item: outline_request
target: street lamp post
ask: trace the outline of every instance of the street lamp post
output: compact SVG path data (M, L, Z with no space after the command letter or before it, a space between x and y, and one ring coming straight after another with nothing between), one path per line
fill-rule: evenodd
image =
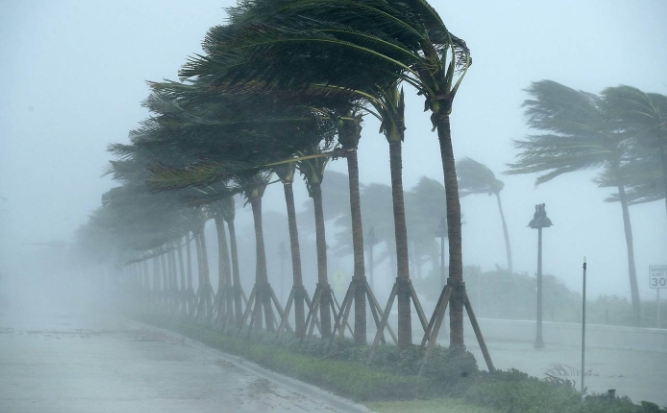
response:
M544 345L542 333L542 228L546 228L552 226L551 220L547 217L545 209L545 203L536 205L533 219L530 222L528 226L534 229L538 229L538 241L537 286L536 332L536 337L534 345L535 349L540 349L544 348Z
M444 240L447 235L447 227L446 218L442 217L440 221L436 232L436 236L440 238L440 249L441 247L440 256L440 284L441 290L445 288L446 283L445 264L445 244Z
M376 238L374 227L370 227L368 234L369 252L369 272L371 289L374 289L374 255L373 257L374 246L377 242L377 236Z

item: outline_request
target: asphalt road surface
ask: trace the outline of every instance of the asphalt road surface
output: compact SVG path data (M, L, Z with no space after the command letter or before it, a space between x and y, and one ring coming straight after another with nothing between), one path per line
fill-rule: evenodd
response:
M161 412L332 412L341 410L316 397L311 397L251 373L183 338L151 329L147 329L114 317L96 317L68 309L43 309L17 313L7 309L0 313L0 413L34 413Z

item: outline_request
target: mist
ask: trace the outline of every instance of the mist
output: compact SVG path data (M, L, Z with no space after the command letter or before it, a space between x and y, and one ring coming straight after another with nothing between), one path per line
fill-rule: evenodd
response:
M453 103L451 129L455 160L470 158L487 166L504 185L500 193L512 251L513 274L509 274L502 226L495 196L482 194L461 197L463 276L483 330L488 331L489 351L503 354L514 339L532 349L535 294L516 304L493 303L493 287L502 284L501 274L515 276L517 286L533 294L538 262L537 232L528 226L538 204L544 203L553 225L543 231L542 272L562 295L548 300L544 321L567 326L547 336L547 345L578 347L583 259L587 260L587 292L593 324L619 324L629 329L650 330L650 345L640 339L607 347L605 342L619 337L592 332L592 345L606 348L597 359L621 357L606 347L654 353L657 361L666 361L667 337L659 324L655 329L656 290L649 285L649 266L667 264L667 218L664 198L629 206L639 298L648 324L631 326L628 316L608 312L612 301L630 312L631 294L623 216L620 203L604 201L618 190L599 187L594 181L603 168L576 170L536 186L537 173L507 174L521 155L514 142L542 132L529 127L523 104L532 83L548 79L576 90L599 95L605 88L624 85L667 96L667 26L667 3L657 0L638 2L621 1L495 2L484 0L457 2L430 1L451 32L465 40L473 59ZM109 144L131 144L128 133L152 114L141 104L151 92L146 81L179 80L179 71L189 58L206 53L201 44L207 30L228 20L227 8L237 4L233 1L24 1L7 0L0 15L0 207L0 329L60 328L38 318L42 315L88 313L82 329L122 329L120 321L105 319L131 300L118 284L130 267L115 255L87 256L77 244L77 232L102 205L102 195L121 185L108 170L115 157L108 150ZM445 192L438 134L420 95L405 83L405 137L402 155L403 193L413 191L424 177L437 181ZM283 185L278 181L265 187L263 210L268 279L284 307L291 293L293 272ZM347 162L343 158L330 160L323 184L329 283L340 302L355 272L349 213L337 213L326 199L328 174L348 175ZM365 190L376 184L391 186L389 148L378 119L365 114L358 151L364 237L371 227L381 228L383 212L391 219L391 204L364 210ZM412 232L409 219L425 218L406 202L410 248L426 239L420 258L410 255L410 275L429 318L441 291L438 227L447 210L432 217L432 240ZM298 172L293 184L304 285L311 297L318 282L316 226L308 190ZM253 216L250 203L236 194L236 226L242 287L248 295L253 288L257 266ZM374 247L373 290L383 310L397 277L395 242L382 239ZM500 356L499 369L519 368L542 378L549 365L579 362L563 349L560 360L539 361ZM218 291L219 249L214 221L205 222L210 279L214 291ZM641 391L645 378L634 380L618 392L665 405L667 399L654 390ZM481 350L466 320L466 343L481 369L485 367ZM505 319L521 320L513 335L504 332ZM633 367L612 363L607 376L618 375ZM15 396L10 390L0 390L0 409ZM651 372L653 378L664 387L665 373ZM37 318L12 315L17 307ZM413 312L412 331L423 333ZM371 343L376 331L372 326L367 340ZM604 393L607 381L593 389ZM651 370L650 360L636 363ZM594 372L606 369L602 363L593 367ZM25 411L17 401L12 408ZM194 288L201 286L195 274Z

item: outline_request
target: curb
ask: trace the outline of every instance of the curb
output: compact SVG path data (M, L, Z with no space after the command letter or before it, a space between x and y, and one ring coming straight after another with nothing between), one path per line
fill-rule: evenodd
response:
M200 342L183 335L170 330L139 322L135 320L126 319L124 320L130 324L138 326L143 328L156 330L183 339L194 347L200 350L216 356L232 364L241 369L258 376L280 386L286 387L293 391L300 393L312 399L329 405L343 412L360 413L374 413L374 411L363 405L356 403L315 386L264 368L239 356L235 356L207 346Z

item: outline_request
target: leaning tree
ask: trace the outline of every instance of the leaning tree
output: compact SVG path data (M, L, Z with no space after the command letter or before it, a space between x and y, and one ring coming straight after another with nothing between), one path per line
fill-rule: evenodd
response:
M494 173L485 165L470 158L465 158L457 162L457 169L459 173L459 185L461 197L473 194L480 194L495 195L502 225L505 243L508 269L510 274L513 274L512 256L508 230L504 214L500 197L500 193L504 187L504 183L500 180L496 178Z
M545 133L537 135L529 135L525 139L514 141L515 147L520 151L516 162L509 165L509 174L543 173L536 178L536 185L542 184L554 178L566 173L596 168L601 168L603 177L616 188L622 210L628 261L628 270L635 323L640 324L640 305L634 256L634 245L629 210L629 201L625 190L627 178L623 168L628 163L628 152L627 137L611 119L600 97L586 92L575 90L553 81L544 80L532 83L527 90L530 96L523 104L528 125L532 128Z

